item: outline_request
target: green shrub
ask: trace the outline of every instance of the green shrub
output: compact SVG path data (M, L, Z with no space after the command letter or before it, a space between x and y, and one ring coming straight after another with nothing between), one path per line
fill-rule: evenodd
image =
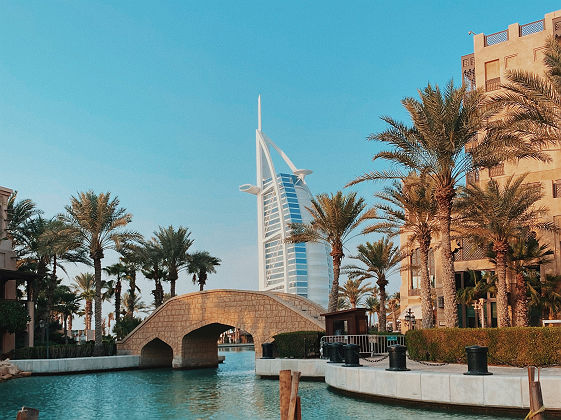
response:
M66 345L49 345L49 358L52 359L66 358L87 357L92 357L94 352L94 341L90 341L79 345L72 344ZM47 358L47 346L36 346L32 347L16 348L14 355L14 359L43 359ZM103 342L103 352L102 356L110 356L116 354L116 343L107 341L109 342Z
M273 346L275 357L304 359L309 358L319 358L320 354L320 341L324 334L323 332L313 331L297 331L299 332L282 333L274 336Z
M407 346L410 358L416 360L432 361L454 363L466 363L465 346L478 345L488 347L488 360L490 364L498 365L525 366L531 365L538 366L561 364L561 328L543 327L513 327L511 328L479 328L475 329L461 328L422 329L408 331L406 335Z
M27 324L30 320L30 318L25 307L21 302L13 301L4 301L0 300L0 330L5 330L10 333L14 333L19 331L23 331L27 328Z

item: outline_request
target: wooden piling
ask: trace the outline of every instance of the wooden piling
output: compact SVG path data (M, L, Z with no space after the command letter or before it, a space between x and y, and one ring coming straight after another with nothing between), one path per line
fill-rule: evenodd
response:
M545 420L543 401L540 380L540 372L538 367L537 372L537 380L536 377L536 367L532 366L528 366L529 395L530 403L530 412L527 417L527 418L535 420Z
M22 408L17 414L16 420L38 420L39 416L39 410L32 408L26 407L22 407Z
M288 420L294 420L296 417L296 409L298 394L299 380L301 372L295 370L292 374L291 390L290 397L290 402L288 412Z
M298 420L302 420L301 411L301 400L299 396L297 396L296 405L296 415L295 419Z
M291 391L291 381L292 383L291 374L291 370L281 370L279 374L280 398L280 420L288 420L288 413L290 401Z

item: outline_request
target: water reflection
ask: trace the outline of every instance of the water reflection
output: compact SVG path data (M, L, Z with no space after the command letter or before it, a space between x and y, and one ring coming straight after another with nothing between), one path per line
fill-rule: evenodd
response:
M42 419L164 419L279 419L278 381L254 378L254 352L237 350L220 353L226 356L226 362L215 369L186 370L158 369L44 377L37 376L0 383L0 418L12 419L21 406L26 405L40 409ZM329 391L323 382L304 382L299 386L304 419L358 418L377 419L400 419L413 418L417 420L448 419L473 419L470 415L425 411L384 405L345 397Z

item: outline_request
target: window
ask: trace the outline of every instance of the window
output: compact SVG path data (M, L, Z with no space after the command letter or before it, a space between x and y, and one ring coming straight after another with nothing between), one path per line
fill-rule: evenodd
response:
M502 163L499 164L490 168L489 169L489 176L491 177L504 175L504 164Z
M561 179L560 179L553 181L553 197L556 198L561 198Z
M493 60L485 63L485 73L486 87L486 91L490 91L495 90L500 88L500 69L499 60Z

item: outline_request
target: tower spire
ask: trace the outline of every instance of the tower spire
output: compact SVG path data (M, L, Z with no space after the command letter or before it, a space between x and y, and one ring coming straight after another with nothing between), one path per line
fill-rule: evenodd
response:
M262 128L261 117L261 96L259 93L258 100L258 129L260 132Z

